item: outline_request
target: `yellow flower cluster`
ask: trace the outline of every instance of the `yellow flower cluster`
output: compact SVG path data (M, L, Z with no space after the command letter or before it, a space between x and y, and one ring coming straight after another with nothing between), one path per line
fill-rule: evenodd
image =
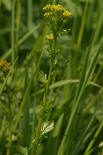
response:
M48 10L55 11L61 11L65 10L62 5L57 4L59 5L49 5L51 4L47 5L42 9L46 11Z
M0 67L1 71L5 72L9 71L10 67L10 63L5 60L0 60Z
M47 18L51 16L52 14L53 16L55 12L58 13L63 13L60 15L63 15L65 17L71 17L72 15L72 13L71 12L66 10L63 6L59 4L57 5L51 5L50 4L46 5L43 9L45 11L44 16Z
M46 39L49 40L53 40L54 38L53 34L48 34L47 36L46 34Z
M72 18L70 17L72 17L72 13L71 12L66 10L63 6L59 4L57 5L51 5L49 4L47 5L43 8L44 16L47 20L47 21L52 33L57 35L54 36L58 36L61 32L61 34L64 34L64 30L65 30L65 34L69 32L68 31L71 27ZM48 36L47 38L48 40L52 40L53 38L52 36Z
M47 12L43 14L45 15L44 16L47 18L51 16L52 14L52 12Z
M73 14L69 11L64 11L63 14L63 16L67 17L71 17L72 15Z

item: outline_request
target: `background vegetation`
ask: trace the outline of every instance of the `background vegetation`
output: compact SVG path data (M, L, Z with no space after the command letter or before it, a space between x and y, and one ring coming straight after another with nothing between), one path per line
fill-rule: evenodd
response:
M63 0L61 1L57 0L56 3L59 3L72 12L73 16L72 29L70 33L66 35L62 35L57 41L57 53L55 61L56 64L53 73L53 78L49 89L48 102L52 104L50 110L46 111L43 121L37 153L39 155L103 155L103 85L103 18L103 0ZM0 60L6 60L12 64L9 72L3 74L3 76L1 71L0 74L4 77L0 77L0 155L24 155L31 154L35 141L34 139L39 115L41 107L41 100L42 102L44 88L40 81L44 74L48 76L49 68L48 44L45 38L45 36L48 31L48 27L43 15L42 8L47 4L51 4L53 1L29 0L0 0Z

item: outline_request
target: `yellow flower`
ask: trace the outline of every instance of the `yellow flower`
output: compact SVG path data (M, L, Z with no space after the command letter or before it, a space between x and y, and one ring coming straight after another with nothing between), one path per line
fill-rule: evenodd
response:
M47 5L44 7L43 6L43 10L45 10L50 9L51 5L49 4Z
M65 9L60 5L53 5L51 9L57 11L63 11Z
M63 14L63 16L67 17L71 17L72 15L73 14L69 11L64 11Z
M0 60L0 67L1 71L6 72L10 69L10 63L5 60Z
M64 30L67 30L71 28L71 24L68 24L72 22L71 17L72 17L72 13L67 10L61 5L60 4L56 5L51 5L50 4L46 5L43 9L44 15L44 18L45 16L52 32L55 33L56 33L56 35L61 33L62 31L64 34ZM53 37L49 37L51 38L46 38L49 40Z
M47 5L43 8L43 10L48 11L48 10L53 11L61 11L65 10L62 5L57 4L59 5L49 5L51 4Z
M53 34L48 34L47 36L46 34L46 39L49 40L53 40L54 39Z
M43 14L45 15L44 16L47 18L51 16L52 14L52 12L47 12Z

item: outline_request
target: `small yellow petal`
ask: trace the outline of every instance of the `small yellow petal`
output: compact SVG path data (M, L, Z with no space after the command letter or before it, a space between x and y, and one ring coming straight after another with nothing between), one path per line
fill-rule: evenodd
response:
M46 34L46 39L49 40L53 40L54 39L53 34L48 34L47 36Z
M72 15L73 14L69 11L64 11L63 14L63 16L67 17L71 17Z
M52 15L52 12L46 12L45 14L44 12L44 17L48 18L49 17Z

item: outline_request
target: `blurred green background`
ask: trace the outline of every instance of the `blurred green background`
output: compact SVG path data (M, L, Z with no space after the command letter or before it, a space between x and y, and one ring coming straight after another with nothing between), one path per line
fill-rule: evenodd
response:
M0 155L5 155L10 141L10 122L11 120L12 140L11 155L23 155L31 154L34 137L38 120L38 115L41 107L41 103L43 95L43 86L40 82L40 77L46 73L48 76L49 66L48 44L44 36L48 33L48 26L46 21L43 16L42 8L47 4L58 3L62 5L73 14L72 25L70 33L66 35L62 35L57 41L57 54L55 59L56 63L51 84L48 98L48 102L52 103L53 107L45 114L44 121L44 126L47 122L47 126L45 130L46 133L41 135L38 148L38 154L43 155L102 155L103 153L103 102L103 34L103 0L58 0L53 2L49 0L45 1L37 0L0 0L0 60L5 59L11 63L11 66L15 65L13 81L11 70L5 74L3 79L0 79L0 151ZM74 110L77 105L78 107L73 118L71 122L69 131L65 140L62 146L60 145L65 135L65 130L70 122ZM61 148L64 153L60 153ZM12 54L14 50L14 55Z

